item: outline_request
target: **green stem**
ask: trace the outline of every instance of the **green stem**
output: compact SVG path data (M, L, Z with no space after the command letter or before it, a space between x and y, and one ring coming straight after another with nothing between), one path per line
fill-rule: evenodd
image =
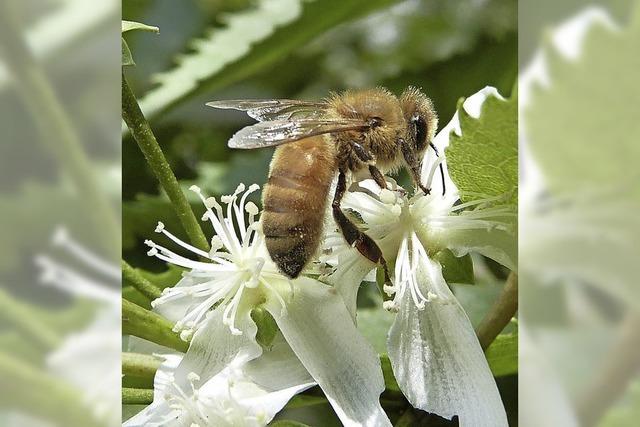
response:
M16 14L9 2L0 2L0 48L4 48L6 64L10 71L19 95L39 130L41 135L40 140L53 155L63 171L69 175L85 205L97 236L97 240L108 255L115 257L120 255L120 227L113 206L101 190L92 165L84 150L82 142L60 100L50 80L32 54L17 23Z
M482 320L476 330L479 341L483 350L486 350L500 333L509 323L517 311L518 305L518 277L515 272L511 272L508 277L502 292L489 311Z
M130 283L130 284L151 301L155 300L161 296L161 290L144 277L135 269L126 262L127 261L122 260L122 271L124 279Z
M148 389L126 388L122 388L122 404L142 404L147 405L153 403L153 390Z
M125 352L126 353L122 353L122 374L140 378L153 379L157 370L162 362L158 358L151 355Z
M145 158L170 200L176 213L192 243L197 247L208 252L209 244L180 186L156 139L150 126L143 114L123 73L122 78L122 114L125 121Z
M136 336L185 353L188 348L188 343L182 340L179 335L172 330L172 324L164 318L157 314L147 310L123 298L122 303L122 332L123 334Z
M44 351L50 351L56 348L60 342L60 338L53 330L49 329L47 324L42 322L34 315L34 311L30 306L19 301L12 297L4 290L0 289L0 318L4 319L4 324L12 324L28 338L32 340Z
M47 420L57 425L97 427L105 424L96 421L86 405L82 404L83 398L80 391L73 388L65 382L51 376L46 372L19 359L4 353L0 352L0 390L3 407L9 408Z

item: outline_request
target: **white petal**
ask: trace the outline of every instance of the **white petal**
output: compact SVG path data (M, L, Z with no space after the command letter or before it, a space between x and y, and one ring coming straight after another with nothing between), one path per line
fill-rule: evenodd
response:
M517 244L518 240L511 231L495 228L490 229L486 228L479 228L475 229L468 229L452 230L446 231L446 238L442 239L446 242L446 246L450 249L458 256L462 256L470 252L476 252L494 260L513 271L517 271L518 267L518 248Z
M247 363L243 368L246 374L257 384L269 391L279 390L304 384L315 385L315 382L286 341L281 333L278 333L269 350L264 350L261 356Z
M169 408L168 403L163 399L158 400L154 399L154 402L132 417L123 423L123 427L159 427L165 425L167 419L171 413L175 412L176 419L178 418L179 412ZM177 426L182 425L181 421L177 419L171 424Z
M254 322L251 318L248 310L238 314L236 326L243 331L243 335L233 335L228 326L223 323L222 319L225 306L220 306L211 312L205 325L197 330L193 337L187 352L176 371L176 378L187 378L188 373L195 372L200 376L202 383L218 373L232 361L239 364L260 356L262 349L255 339L257 328ZM183 387L189 384L185 383Z
M141 411L132 417L123 424L124 427L160 426L165 423L167 418L174 410L168 407L168 403L164 397L169 382L169 378L174 372L176 368L182 359L182 355L168 354L162 355L165 359L156 372L154 379L154 395L153 402ZM178 411L176 411L176 416L178 415Z
M342 422L346 426L387 426L391 425L379 402L379 397L385 386L379 360L371 346L358 332L342 299L336 290L312 279L302 278L284 316L281 315L279 306L268 307L288 343L304 365L323 390Z
M361 254L354 248L348 248L339 256L336 269L331 275L327 277L326 281L335 287L341 295L346 306L353 319L355 320L357 304L357 294L361 284L370 271L375 270L375 265Z
M448 304L443 304L439 299L428 303L423 311L418 311L407 291L400 302L399 312L389 333L388 350L395 376L406 397L412 405L429 412L448 418L458 415L460 427L498 427L507 426L506 414L496 384L468 317L444 282L439 264L421 257L421 265L417 272L422 291L426 294L429 288L443 289L450 294Z

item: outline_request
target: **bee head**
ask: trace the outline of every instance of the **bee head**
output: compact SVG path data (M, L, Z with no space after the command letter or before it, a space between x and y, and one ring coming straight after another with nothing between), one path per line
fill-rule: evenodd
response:
M406 125L406 133L399 142L405 162L411 174L415 184L426 192L420 181L420 173L423 159L425 152L434 138L438 123L438 118L431 100L418 89L414 87L409 87L403 93L400 98L400 103Z
M397 97L387 90L381 87L377 88L347 91L340 95L334 96L330 101L333 105L336 112L343 117L364 120L368 126L367 130L358 134L361 139L360 143L368 147L377 147L385 141L393 141L397 138L399 131L403 126L404 120L403 113L399 105Z

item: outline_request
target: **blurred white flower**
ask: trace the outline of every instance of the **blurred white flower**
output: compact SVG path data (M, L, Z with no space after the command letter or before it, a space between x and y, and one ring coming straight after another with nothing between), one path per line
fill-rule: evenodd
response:
M413 406L447 418L457 415L461 426L507 426L505 411L493 377L468 317L443 278L441 266L433 256L446 248L459 257L474 250L515 270L516 245L512 226L515 213L508 208L497 206L500 196L459 204L458 190L446 174L444 180L434 179L436 169L443 158L426 155L421 179L426 187L432 189L430 196L419 192L410 198L389 181L392 190L381 189L371 180L360 182L358 191L351 191L345 196L342 207L357 213L367 234L378 243L389 265L394 266L393 285L383 289L392 299L384 303L385 308L398 313L388 335L387 347L394 373L403 392ZM373 265L336 235L327 238L334 252L338 253L338 264L328 280L340 287L346 301L355 301L358 284ZM486 89L466 100L465 108L471 115L479 116L479 106L493 89ZM435 138L436 147L443 153L451 130L460 131L456 116ZM354 270L362 274L357 280L354 276ZM442 194L442 184L446 184L446 194Z
M158 224L157 231L208 262L191 260L153 242L146 242L151 248L148 254L189 269L179 283L153 302L154 309L175 323L183 339L188 340L192 336L189 350L179 365L177 378L185 378L192 373L198 374L203 385L233 363L239 364L275 357L269 349L264 350L256 341L257 326L251 316L252 310L260 308L269 312L295 356L294 361L304 367L290 384L318 383L345 426L382 426L391 425L378 400L384 385L379 359L369 344L358 332L342 299L335 289L314 279L303 277L291 280L279 272L267 253L257 216L259 212L256 205L247 201L248 195L259 188L254 185L247 190L242 183L233 194L221 198L224 207L213 198L205 198L197 187L191 187L201 198L207 209L203 219L210 222L215 232L210 253L198 249L178 239ZM280 367L280 376L286 375L293 362L284 363L276 357L273 363ZM274 374L267 385L281 380Z
M120 406L121 367L120 363L121 337L119 329L113 326L120 324L120 270L106 262L72 239L62 227L54 233L53 244L62 249L92 272L91 276L84 274L57 261L46 255L39 255L35 261L41 270L41 280L43 284L55 287L75 297L89 300L98 304L95 318L85 329L71 333L65 337L61 345L49 354L46 360L49 370L57 376L64 379L82 393L84 400L97 419L104 421L107 426L120 425Z

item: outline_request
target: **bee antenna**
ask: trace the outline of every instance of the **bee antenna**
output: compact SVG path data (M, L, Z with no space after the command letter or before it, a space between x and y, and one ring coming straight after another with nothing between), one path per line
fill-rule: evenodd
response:
M443 190L442 193L443 197L446 193L446 187L444 174L443 165L440 161L439 166ZM439 153L436 146L431 142L429 143L430 147L435 151L436 157L439 157Z

